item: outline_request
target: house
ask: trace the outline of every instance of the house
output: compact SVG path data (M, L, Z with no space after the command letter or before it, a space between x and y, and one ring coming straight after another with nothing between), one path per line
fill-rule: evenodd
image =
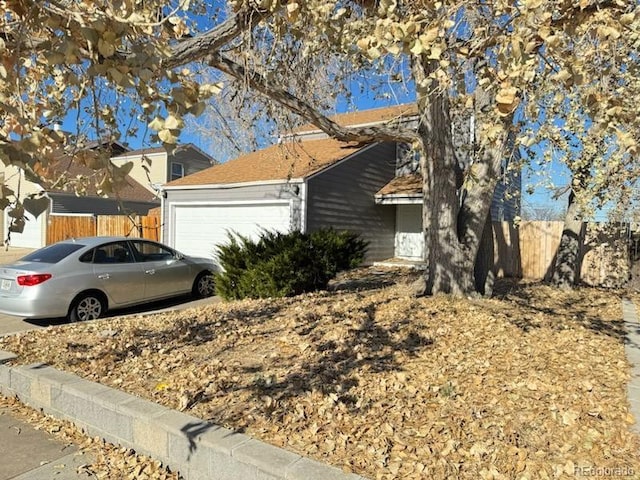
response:
M10 232L10 244L16 247L39 248L47 244L47 227L52 216L84 216L133 214L146 215L149 210L160 205L156 196L127 175L118 191L109 193L105 196L97 194L95 183L95 171L87 167L74 162L62 161L55 168L64 168L68 178L73 179L80 177L88 178L85 192L81 195L76 194L72 185L68 182L61 186L52 187L28 181L21 170L7 167L5 173L10 172L9 181L10 188L16 188L19 181L21 197L26 203L28 195L33 195L32 202L41 204L42 213L35 217L26 211L23 232ZM5 210L4 226L11 225L11 219ZM3 238L7 237L7 231L4 231Z
M94 171L78 161L72 161L66 157L47 167L50 177L56 174L56 170L66 172L66 177L70 180L64 185L52 187L29 181L21 170L12 166L6 166L0 173L0 180L6 180L7 186L17 192L19 185L20 198L24 199L32 195L45 207L43 213L36 218L29 213L25 214L25 223L23 233L11 232L11 246L37 248L46 245L48 219L53 215L112 215L133 214L146 215L149 210L160 205L157 190L158 185L211 166L215 161L192 144L178 146L170 155L164 148L158 148L130 151L119 143L90 142L82 151L93 151L99 148L106 149L110 152L112 162L118 166L132 161L133 166L120 189L106 196L98 195L94 185L95 181L87 181L87 190L81 195L76 195L72 183L74 178L81 177L90 178L95 175ZM5 210L0 230L3 240L7 237L7 226L11 224L11 219Z
M178 145L170 154L163 147L142 149L124 152L111 158L112 162L118 166L132 161L133 167L129 173L133 179L153 193L157 193L161 185L205 169L217 163L214 159L192 144Z
M280 143L169 183L163 187L162 214L162 238L164 242L187 254L215 257L215 245L226 242L230 230L256 239L262 230L293 231L312 231L325 227L350 230L359 234L370 243L366 261L370 262L397 257L413 260L422 260L423 243L422 236L420 177L414 173L417 163L406 160L407 147L388 142L365 145L349 144L332 139L313 126L306 126L281 139ZM397 122L410 125L417 118L414 106L398 106L339 115L332 119L343 125L368 126L383 122ZM517 210L516 201L503 198L495 201L495 209L510 215Z

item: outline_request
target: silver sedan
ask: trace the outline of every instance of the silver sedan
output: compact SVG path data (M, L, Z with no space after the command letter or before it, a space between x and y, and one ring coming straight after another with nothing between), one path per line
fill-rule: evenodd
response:
M211 296L214 292L214 277L215 267L212 260L186 256L162 244L143 239L120 237L89 237L67 240L44 247L29 254L12 264L0 266L0 313L27 318L45 318L66 317L73 322L100 318L106 311L191 293L199 297Z

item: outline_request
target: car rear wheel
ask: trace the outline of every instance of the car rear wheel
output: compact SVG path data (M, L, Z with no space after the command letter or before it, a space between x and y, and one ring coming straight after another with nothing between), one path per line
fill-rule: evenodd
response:
M201 298L208 297L213 295L215 291L214 276L211 272L206 271L200 273L197 277L194 283L192 291L194 296Z
M91 294L85 294L77 298L70 309L69 316L69 321L74 322L92 320L100 318L103 314L105 309L103 301L98 294L89 293Z

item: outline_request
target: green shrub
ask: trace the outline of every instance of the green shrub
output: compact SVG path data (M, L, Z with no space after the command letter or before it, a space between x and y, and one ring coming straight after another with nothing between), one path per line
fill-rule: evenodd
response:
M332 229L322 229L309 234L294 232L286 234L278 232L264 231L257 243L236 233L229 233L229 243L217 246L219 262L223 270L216 278L216 292L226 299L277 297L283 297L326 288L329 281L340 271L356 267L363 261L367 245L358 235L345 231L339 231Z

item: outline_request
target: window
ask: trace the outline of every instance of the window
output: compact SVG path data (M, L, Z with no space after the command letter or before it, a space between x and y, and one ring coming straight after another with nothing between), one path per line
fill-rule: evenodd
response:
M179 163L172 162L171 165L171 181L179 179L183 177L184 175L184 168L183 164Z
M84 247L85 245L74 243L58 243L40 249L27 255L20 260L23 261L28 262L49 263L56 264L57 263L72 253Z
M147 262L168 260L175 258L175 252L161 245L152 242L135 240L131 242L134 248L138 261Z
M118 242L100 246L84 254L80 259L81 262L101 264L110 263L110 264L119 263L133 263L133 258L127 242Z

